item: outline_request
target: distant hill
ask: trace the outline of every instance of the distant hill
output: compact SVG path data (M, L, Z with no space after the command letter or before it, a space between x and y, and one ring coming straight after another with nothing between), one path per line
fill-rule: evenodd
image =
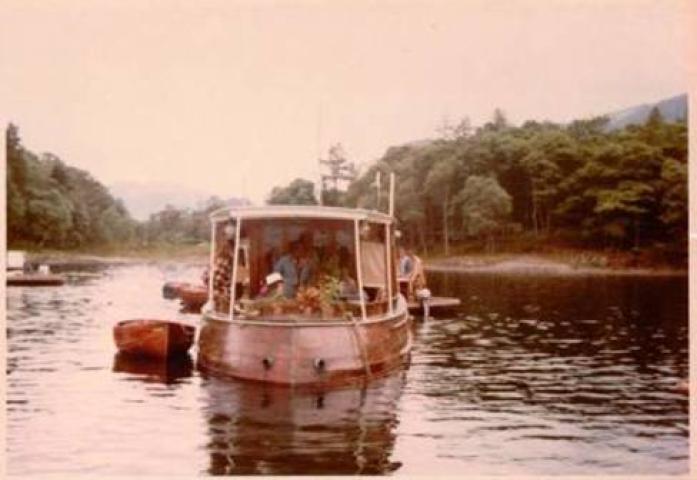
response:
M161 211L168 205L178 208L199 209L215 194L171 184L128 182L120 182L109 186L111 193L122 200L132 217L141 221L147 220L151 214ZM251 203L246 199L233 197L225 199L226 203L243 205Z
M653 107L657 107L662 115L665 121L673 122L687 118L688 102L687 94L681 94L655 103L638 105L613 113L607 114L609 121L607 125L607 130L614 130L623 128L631 124L635 124L639 125L646 122Z

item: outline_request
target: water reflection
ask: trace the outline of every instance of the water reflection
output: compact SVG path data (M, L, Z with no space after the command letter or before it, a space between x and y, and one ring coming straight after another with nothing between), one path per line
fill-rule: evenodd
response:
M166 360L151 359L129 355L119 352L114 357L112 371L122 373L130 374L129 378L150 382L169 384L177 383L182 379L187 378L192 376L194 368L193 360L189 354Z
M247 474L382 474L397 470L401 463L390 461L395 440L396 410L404 379L402 371L360 388L349 388L326 391L282 387L212 378L206 378L202 386L204 393L203 410L208 423L210 463L209 473L217 475Z
M321 392L292 390L200 376L188 357L178 364L146 363L116 356L111 327L120 320L147 316L195 323L198 317L178 312L178 303L161 297L163 283L172 280L197 282L201 266L176 264L119 265L58 287L7 288L7 471L14 475L182 475L240 473L319 474L388 473L418 475L449 474L685 474L689 464L689 396L677 387L688 375L687 277L544 277L513 275L432 274L428 277L435 293L459 297L463 305L454 315L417 323L410 369L361 388Z
M405 399L408 405L415 399L426 405L425 423L431 428L410 427L409 415L402 415L408 426L400 438L409 438L409 433L427 435L448 454L447 458L468 461L475 451L476 473L495 474L512 472L545 473L584 473L600 471L611 473L684 472L687 466L688 398L678 387L688 373L687 278L590 278L459 275L435 276L445 294L459 295L464 303L458 317L435 320L419 325ZM505 441L507 454L503 457L492 446Z

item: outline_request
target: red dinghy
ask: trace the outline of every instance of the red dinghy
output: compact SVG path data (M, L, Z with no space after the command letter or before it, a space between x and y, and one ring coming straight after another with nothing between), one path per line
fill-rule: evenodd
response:
M163 285L162 292L164 299L174 299L179 297L180 293L180 289L187 288L193 286L189 283L172 281L173 282L167 282Z
M188 286L183 286L178 289L179 297L183 306L184 306L187 311L194 312L200 312L201 308L206 302L208 299L208 290L204 285L196 286L186 285Z
M193 343L194 339L195 327L179 323L161 320L127 320L118 323L113 330L114 340L119 351L131 355L138 355L157 358L167 358L186 353Z

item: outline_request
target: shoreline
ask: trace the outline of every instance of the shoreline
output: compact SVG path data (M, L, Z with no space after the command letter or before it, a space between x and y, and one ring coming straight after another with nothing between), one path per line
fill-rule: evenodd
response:
M578 276L606 275L645 276L688 276L688 269L668 266L641 266L633 267L604 265L601 255L580 256L538 253L512 254L488 254L461 255L445 257L423 258L424 270L438 272L495 274ZM185 246L137 250L128 250L120 249L112 252L26 251L27 264L46 264L50 266L73 267L124 265L140 263L169 263L173 262L206 265L209 259L207 246Z
M604 275L631 276L688 276L688 268L666 267L615 267L590 265L561 259L557 256L538 254L501 254L492 256L482 255L467 255L428 259L424 259L424 267L427 271L442 272L473 273L502 274L533 275L578 276Z

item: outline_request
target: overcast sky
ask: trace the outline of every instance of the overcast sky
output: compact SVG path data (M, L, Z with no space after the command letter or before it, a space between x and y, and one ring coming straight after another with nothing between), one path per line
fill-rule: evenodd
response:
M380 2L373 6L366 2L173 2L2 1L0 18L0 115L18 124L25 145L36 152L51 151L73 166L86 169L106 185L126 181L167 183L226 196L242 195L261 203L273 186L285 184L294 178L317 176L317 153L341 141L350 159L362 164L379 158L389 146L433 136L445 117L453 121L468 115L475 125L488 121L495 107L501 107L515 124L528 119L566 121L653 101L688 91L686 1L536 1Z

